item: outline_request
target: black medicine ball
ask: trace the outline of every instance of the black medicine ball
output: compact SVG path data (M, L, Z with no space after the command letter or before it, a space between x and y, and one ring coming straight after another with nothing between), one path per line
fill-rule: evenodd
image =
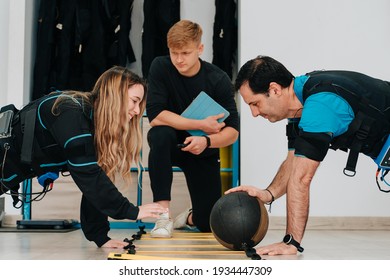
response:
M263 203L258 199L247 194L247 192L234 192L223 196L216 202L212 209L210 216L210 226L215 238L225 247L234 250L245 250L245 247L253 247L259 243L264 237L268 229L268 214Z

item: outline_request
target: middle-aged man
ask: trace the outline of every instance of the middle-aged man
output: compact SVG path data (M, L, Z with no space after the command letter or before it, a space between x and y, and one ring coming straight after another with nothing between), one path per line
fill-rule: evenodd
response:
M285 237L280 242L258 248L256 253L272 255L295 254L303 251L301 245L309 213L309 194L311 182L320 163L325 157L329 148L336 149L349 150L348 160L344 173L350 176L354 175L358 154L362 153L372 158L377 162L380 158L382 148L386 149L386 142L390 129L390 83L360 73L349 71L315 71L295 78L281 63L270 57L264 56L258 56L244 64L239 71L235 83L235 87L240 93L245 103L249 105L253 116L261 116L273 123L284 119L288 119L287 131L289 152L270 185L265 189L260 189L253 186L240 186L226 192L247 191L250 195L258 197L262 201L269 204L286 193L287 197L287 225Z

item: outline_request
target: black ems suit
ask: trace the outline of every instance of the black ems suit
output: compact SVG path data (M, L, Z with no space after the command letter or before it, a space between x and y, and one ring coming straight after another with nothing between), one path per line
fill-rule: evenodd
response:
M76 184L82 192L81 211L81 227L87 239L94 242L100 247L111 239L107 236L109 229L108 216L117 219L130 219L134 220L138 217L139 208L130 203L119 191L106 174L97 163L96 153L94 147L93 124L93 110L81 100L64 95L60 93L56 93L41 98L31 103L18 112L16 110L13 119L12 137L0 139L1 145L1 190L0 195L9 190L18 191L19 183L29 178L42 175L48 172L69 172ZM54 103L60 95L67 99L59 105L53 115L52 108ZM25 136L31 134L31 127L33 127L33 140ZM35 116L35 125L31 125L31 121Z
M303 98L304 102L310 96L317 93L326 92L331 92L338 95L347 101L353 110L355 117L344 134L333 138L328 134L309 133L298 130L298 123L290 123L287 127L287 133L289 140L289 148L295 147L296 152L314 160L322 161L326 154L329 147L333 149L350 150L347 165L344 172L347 175L346 171L351 172L352 176L354 175L359 152L360 152L375 159L381 150L390 132L390 83L382 80L376 79L360 73L345 71L318 71L307 74L309 78L306 82L303 89Z

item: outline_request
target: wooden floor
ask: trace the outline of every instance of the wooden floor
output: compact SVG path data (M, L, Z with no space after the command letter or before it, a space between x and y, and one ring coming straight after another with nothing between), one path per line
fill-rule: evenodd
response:
M119 254L126 252L120 248L116 250L110 249L98 248L92 243L87 241L84 237L82 231L80 229L70 232L0 232L0 260L107 260L110 254ZM278 256L274 257L262 256L263 259L276 260L292 259L297 260L390 260L390 243L389 232L377 230L373 231L307 230L303 244L305 252L296 256ZM219 245L213 238L207 237L207 241L201 240L205 238L200 232L198 237L193 233L188 233L187 237L181 232L176 232L173 239L151 239L148 234L133 243L137 246L137 255L142 256L154 256L154 259L176 258L234 259L241 260L250 259L242 252L231 251ZM111 237L119 239L129 238L139 230L137 229L111 229ZM283 230L269 230L265 238L259 245L277 242L283 237ZM198 250L208 250L213 253L207 255L201 254ZM157 255L150 251L158 251Z

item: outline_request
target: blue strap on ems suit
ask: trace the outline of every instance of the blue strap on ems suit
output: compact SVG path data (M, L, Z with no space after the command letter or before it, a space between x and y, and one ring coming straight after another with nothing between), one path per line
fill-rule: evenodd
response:
M380 191L388 193L390 192L390 189L386 190L383 189L379 184L379 180L386 184L386 185L390 187L390 183L389 183L385 180L385 176L387 175L390 170L390 135L389 135L386 141L379 154L374 160L374 161L378 166L378 168L376 174L376 182L378 187ZM378 177L379 175L379 179L378 181Z
M390 169L390 136L388 136L388 137L378 156L374 161L378 166L378 168L385 169Z
M39 179L37 179L40 185L45 188L46 187L55 181L59 177L59 173L57 172L49 172L42 175L37 178Z

